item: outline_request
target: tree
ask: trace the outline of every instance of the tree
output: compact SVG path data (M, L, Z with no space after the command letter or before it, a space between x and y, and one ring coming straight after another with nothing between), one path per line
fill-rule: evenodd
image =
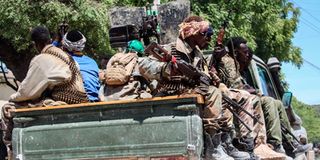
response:
M14 74L19 81L23 80L27 71L29 62L36 52L32 45L29 33L30 29L38 25L43 25L49 28L50 31L55 32L59 24L64 20L66 20L70 27L70 29L79 29L87 37L86 52L97 57L98 54L105 54L111 51L108 38L108 26L107 5L95 1L81 0L56 0L52 1L46 0L31 0L27 1L23 0L1 0L0 11L0 60L6 63L8 67L12 70Z
M291 62L300 68L302 61L301 52L300 48L293 45L291 40L297 29L298 19L300 12L298 8L294 7L292 3L285 0L274 1L266 0L246 0L242 1L238 0L229 0L225 1L215 0L192 0L192 10L196 15L200 15L209 20L214 28L218 30L223 21L228 17L229 25L226 31L227 35L226 37L241 36L247 39L249 46L255 50L255 54L266 61L270 56L276 56L281 61Z
M108 8L114 5L125 6L144 6L153 0L58 0L31 0L27 1L23 0L0 0L0 60L5 62L15 75L17 79L21 81L24 77L26 73L30 59L34 56L35 52L30 41L29 29L37 25L45 25L52 31L56 31L58 24L65 20L68 22L71 27L81 30L87 38L86 52L96 57L102 54L111 54L111 50L108 39L108 16L107 12ZM194 14L202 16L209 20L217 31L221 24L228 16L230 10L229 22L229 26L226 32L228 37L235 36L242 36L248 40L250 46L254 49L256 54L264 60L272 56L276 56L281 61L291 62L299 67L302 63L301 53L300 48L293 46L292 41L293 35L297 28L299 13L299 9L294 7L293 4L285 0L274 1L266 0L241 0L191 0L191 7ZM166 0L161 3L169 1Z

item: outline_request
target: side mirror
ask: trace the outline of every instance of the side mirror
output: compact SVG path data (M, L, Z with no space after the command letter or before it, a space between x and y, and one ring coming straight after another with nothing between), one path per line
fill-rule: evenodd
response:
M285 108L289 108L291 105L292 95L293 97L292 92L286 92L283 94L282 101L282 102Z

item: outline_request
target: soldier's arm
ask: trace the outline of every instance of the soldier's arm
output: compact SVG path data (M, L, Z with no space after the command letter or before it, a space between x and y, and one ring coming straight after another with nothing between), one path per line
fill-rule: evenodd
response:
M138 59L139 69L140 72L142 76L149 80L158 80L158 81L162 79L162 77L170 75L170 71L168 65L170 64L166 62L161 62L156 59L148 57L143 57Z
M239 67L237 68L235 61L230 57L227 55L225 55L221 60L219 64L218 70L220 79L221 79L222 83L226 84L228 88L242 89L243 87L242 79L239 71Z
M22 81L18 91L12 95L10 97L10 101L16 102L20 102L30 100L34 100L41 97L41 96L46 89L49 89L56 85L69 79L71 79L71 72L68 65L63 63L54 63L56 62L55 58L47 55L37 55L31 62L26 76L24 80Z

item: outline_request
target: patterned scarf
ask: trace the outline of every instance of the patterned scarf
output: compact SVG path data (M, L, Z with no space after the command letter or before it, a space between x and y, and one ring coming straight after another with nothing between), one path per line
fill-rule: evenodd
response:
M180 28L179 33L180 37L183 39L185 39L193 35L197 35L195 34L200 33L206 32L209 28L209 22L207 21L195 22L197 21L193 21L189 22L184 22L179 25Z
M84 35L80 33L81 34L83 38L76 42L72 42L70 41L66 38L68 33L66 33L63 38L62 43L63 47L67 49L70 52L80 52L84 49L85 45L86 39Z

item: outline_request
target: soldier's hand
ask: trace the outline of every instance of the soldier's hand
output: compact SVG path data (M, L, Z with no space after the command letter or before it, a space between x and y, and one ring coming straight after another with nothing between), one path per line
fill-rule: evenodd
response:
M213 67L212 67L209 72L210 77L211 77L213 82L212 82L214 86L218 87L221 81L221 80L217 74L218 74L215 68Z
M209 86L202 84L200 85L195 88L195 92L200 94L204 96L207 96L208 95L209 87Z
M219 88L221 92L226 93L230 90L228 88L224 83L220 83L218 88Z
M245 90L251 94L257 94L257 93L256 89L246 84L247 85L244 85L243 89L244 87L244 91Z

